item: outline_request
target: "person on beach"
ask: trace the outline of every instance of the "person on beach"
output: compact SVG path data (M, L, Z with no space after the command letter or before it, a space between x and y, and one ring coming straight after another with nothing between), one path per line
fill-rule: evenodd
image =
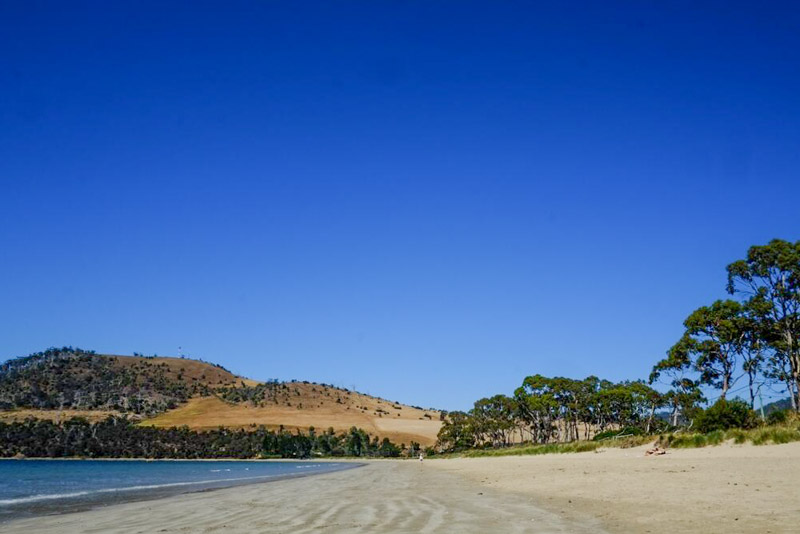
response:
M419 456L419 461L422 462L423 462L423 455L421 452Z

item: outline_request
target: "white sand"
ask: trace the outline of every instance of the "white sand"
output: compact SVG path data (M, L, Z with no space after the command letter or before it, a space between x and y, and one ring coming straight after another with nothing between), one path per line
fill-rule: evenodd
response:
M670 450L666 456L644 457L645 446L633 449L611 449L596 453L444 460L430 462L437 470L458 474L485 487L534 498L534 502L566 517L588 514L599 519L609 532L628 533L800 533L800 442L785 445L755 446L727 445L697 449Z

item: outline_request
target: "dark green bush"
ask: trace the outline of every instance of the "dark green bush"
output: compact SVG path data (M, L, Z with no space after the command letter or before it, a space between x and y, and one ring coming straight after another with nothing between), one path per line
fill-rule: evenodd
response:
M766 420L767 424L771 425L782 424L786 423L789 414L789 410L783 409L785 410L778 410L770 412L767 416Z
M747 403L741 400L737 399L729 401L724 399L720 399L713 405L707 409L700 412L694 422L698 432L707 433L719 430L727 430L733 428L752 428L757 425L757 420L755 412L751 409Z

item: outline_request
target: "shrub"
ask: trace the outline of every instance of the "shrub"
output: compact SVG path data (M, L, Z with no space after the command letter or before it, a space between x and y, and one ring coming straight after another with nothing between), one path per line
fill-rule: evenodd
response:
M768 425L785 424L788 418L789 411L785 409L783 410L778 410L770 412L767 416L766 421Z
M696 419L696 425L698 432L707 433L719 430L727 430L733 428L752 428L758 424L755 413L746 402L737 399L729 401L724 399L720 399L713 405L699 414Z
M633 435L634 436L639 436L645 434L640 428L634 427L626 427L621 430L608 430L597 434L591 439L594 441L601 441L613 438L621 437L625 436L625 437Z

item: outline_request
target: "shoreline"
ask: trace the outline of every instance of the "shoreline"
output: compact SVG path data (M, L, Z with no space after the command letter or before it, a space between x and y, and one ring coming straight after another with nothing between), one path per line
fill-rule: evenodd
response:
M643 447L563 454L443 459L421 462L404 460L362 461L357 468L176 495L168 498L111 505L74 513L15 520L3 523L4 532L128 533L133 532L212 532L222 529L233 532L306 533L373 532L405 533L572 532L652 534L769 532L775 534L795 532L800 516L794 484L800 475L800 442L778 445L725 445L696 449L670 449L666 455L645 457Z
M121 504L67 514L18 519L2 524L4 533L104 533L118 534L136 532L255 532L306 534L328 534L344 532L431 533L459 532L468 534L545 532L550 533L603 533L596 521L589 517L581 519L564 518L543 509L530 499L480 487L457 476L439 471L419 462L382 461L366 463L361 468L206 492L187 493L164 499Z
M310 461L317 462L352 462L372 460L381 460L378 458L341 457L303 458L256 458L252 459L234 458L162 458L132 457L110 458L104 457L1 457L0 461L5 461L9 460L18 461L105 461L118 462L127 461L150 462L306 462Z
M316 464L341 464L334 468L314 471L287 472L221 479L191 480L180 480L142 485L77 490L71 493L51 494L40 494L20 497L10 500L18 502L3 502L0 506L0 525L4 526L17 520L77 514L107 507L172 498L195 493L207 493L250 486L324 475L330 473L346 471L363 467L364 463L354 462L312 462ZM284 462L302 463L298 461L284 460ZM123 459L124 462L142 460ZM193 460L180 460L188 462Z

